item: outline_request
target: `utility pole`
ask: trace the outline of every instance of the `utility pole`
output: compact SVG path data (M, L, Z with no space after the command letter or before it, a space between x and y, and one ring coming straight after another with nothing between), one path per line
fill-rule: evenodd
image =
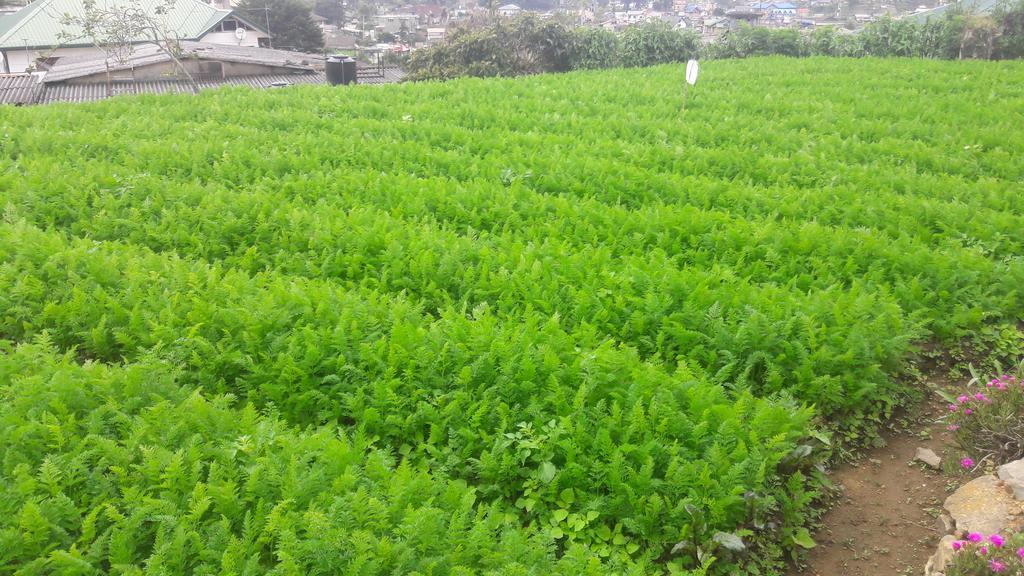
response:
M268 38L268 47L271 48L273 47L272 33L270 28L269 9L269 5L265 3L264 10L265 8L265 14L267 30Z

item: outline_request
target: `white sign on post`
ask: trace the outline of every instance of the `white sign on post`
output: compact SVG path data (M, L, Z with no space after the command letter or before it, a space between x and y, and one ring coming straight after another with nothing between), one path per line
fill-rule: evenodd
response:
M686 66L685 78L686 82L690 85L695 85L699 72L699 64L697 60L690 59Z
M235 36L239 41L243 41L246 37L247 36L246 29L242 28L236 28L235 32Z
M699 65L697 60L690 59L687 63L685 73L685 83L683 86L683 93L682 110L685 111L685 107L688 94L688 90L690 86L695 85L699 72Z

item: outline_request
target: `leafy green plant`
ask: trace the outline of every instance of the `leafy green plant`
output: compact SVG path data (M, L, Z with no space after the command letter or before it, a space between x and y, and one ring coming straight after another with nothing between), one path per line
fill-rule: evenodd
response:
M0 337L5 338L2 424L0 448L3 569L28 572L52 563L68 574L79 557L98 571L154 566L169 573L600 573L778 573L786 556L813 546L808 533L826 480L815 466L831 455L869 442L920 389L899 383L917 341L948 345L974 333L979 346L1016 350L1012 327L1024 311L1024 217L1019 208L1024 134L1015 129L1020 63L761 58L708 62L684 121L679 121L679 66L369 88L207 92L189 100L171 97L120 98L85 106L0 109Z

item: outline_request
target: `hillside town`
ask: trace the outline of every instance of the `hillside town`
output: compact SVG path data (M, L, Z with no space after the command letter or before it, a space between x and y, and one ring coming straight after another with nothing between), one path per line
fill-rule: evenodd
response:
M344 51L362 61L381 65L400 62L412 51L443 42L456 27L527 14L571 26L599 28L615 32L647 22L661 21L676 29L697 32L704 41L711 41L742 25L774 29L791 28L803 30L826 27L849 31L885 16L897 18L924 18L940 15L945 6L933 0L787 0L749 3L717 2L710 0L614 0L607 2L544 0L504 4L483 0L478 4L404 4L374 3L356 0L321 0L310 6L310 17L323 34L323 55ZM89 42L67 32L67 26L60 21L63 15L74 13L83 0L40 0L24 5L15 2L0 5L0 72L9 74L44 69L62 57L76 57L96 52ZM295 49L273 44L271 14L238 7L237 0L177 0L168 3L173 36L178 39L226 46ZM975 11L984 12L994 7L996 0L969 0Z
M355 16L333 22L320 15L315 16L322 24L329 47L349 50L367 46L391 54L401 54L443 41L453 27L497 17L508 18L531 13L542 19L551 19L570 25L596 27L615 32L650 21L663 21L679 29L688 29L698 32L704 40L712 40L743 24L756 27L805 29L823 27L851 30L886 16L896 18L925 18L939 15L946 3L941 0L804 0L743 3L690 0L613 0L609 2L563 1L540 2L486 6L461 3L453 5L432 4L382 5L370 16ZM983 12L991 10L996 0L975 0L976 10Z

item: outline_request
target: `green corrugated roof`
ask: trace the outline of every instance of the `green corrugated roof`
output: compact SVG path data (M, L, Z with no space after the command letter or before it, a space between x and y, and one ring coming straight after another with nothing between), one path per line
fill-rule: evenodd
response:
M77 26L67 26L61 23L63 16L83 17L85 13L83 0L36 0L14 14L0 18L0 49L37 48L90 45L90 41L82 36L82 29ZM179 40L197 40L222 20L231 14L231 10L220 10L200 0L175 0L166 13L159 16L168 30L175 32ZM156 13L156 7L164 5L165 0L96 0L97 7L101 9L121 7L137 6L151 14ZM153 39L140 37L139 42Z

